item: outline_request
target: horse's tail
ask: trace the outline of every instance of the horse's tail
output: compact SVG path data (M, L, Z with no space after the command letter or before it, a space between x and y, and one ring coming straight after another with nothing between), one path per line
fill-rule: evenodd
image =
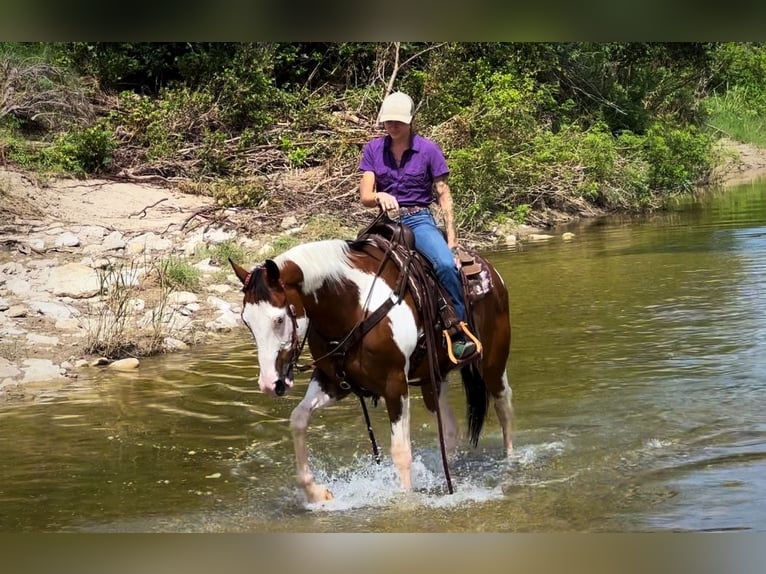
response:
M461 376L466 397L467 409L467 423L470 443L477 448L479 437L481 433L488 410L489 400L485 382L475 362L471 363L461 368Z

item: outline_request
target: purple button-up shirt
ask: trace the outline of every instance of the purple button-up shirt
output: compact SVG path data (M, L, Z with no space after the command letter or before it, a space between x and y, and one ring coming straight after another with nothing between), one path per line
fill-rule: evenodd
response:
M390 148L391 144L390 136L381 137L370 141L364 146L359 168L363 172L369 171L375 173L376 191L391 193L401 205L429 205L434 200L433 187L434 179L449 173L445 157L439 145L427 138L415 134L410 147L403 153L401 165L397 166Z

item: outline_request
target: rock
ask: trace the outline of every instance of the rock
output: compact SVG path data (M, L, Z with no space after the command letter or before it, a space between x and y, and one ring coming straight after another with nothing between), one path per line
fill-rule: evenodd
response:
M82 243L92 244L93 243L100 243L107 233L107 229L101 226L93 225L88 225L84 226L80 226L77 230L77 235Z
M19 318L26 317L28 310L26 306L22 305L12 305L6 312L6 316L13 318Z
M231 312L232 307L230 303L220 298L213 296L209 296L206 301L208 304L222 312Z
M21 370L9 360L2 357L0 357L0 379L16 377L21 374Z
M186 305L191 303L195 303L199 300L195 293L184 291L176 291L169 294L167 300L169 304L176 305Z
M283 229L288 229L294 227L298 225L298 221L296 216L291 215L282 219L280 226Z
M217 273L221 268L217 266L211 264L211 258L207 258L193 265L197 269L206 274Z
M90 263L86 262L84 259L81 263L89 266L95 269L107 269L112 265L112 261L107 257L101 257L90 261Z
M517 239L516 235L510 234L509 234L504 237L505 244L510 246L512 245L516 245L517 243Z
M562 234L562 239L566 241L568 241L574 239L575 235L575 234L570 232L566 232Z
M147 268L131 266L123 266L111 271L104 272L105 283L110 287L117 286L121 288L128 287L135 287L139 285L141 277L147 274Z
M12 278L5 282L5 288L16 296L23 299L28 297L32 289L31 283L25 279L17 278Z
M110 369L122 371L128 371L133 370L139 367L139 360L135 358L126 358L124 359L116 360L108 365L109 370Z
M81 327L80 320L75 318L64 318L56 320L54 327L58 331L79 331Z
M43 253L45 250L45 243L44 239L40 238L30 239L27 243L30 248L34 251L38 253Z
M52 259L43 259L39 260L35 260L29 261L27 265L30 269L45 270L54 267L58 264L56 260Z
M28 333L26 337L27 342L36 347L42 346L47 347L53 347L59 345L59 339L56 337L43 335L35 333Z
M193 327L193 321L176 310L165 308L160 315L160 309L149 310L144 313L144 315L138 323L139 327L145 330L153 330L158 325L163 325L165 332L185 332Z
M181 251L187 256L193 256L199 248L203 247L205 243L204 238L204 232L201 230L197 230L187 235L181 247Z
M59 366L54 364L51 360L45 359L24 359L22 369L24 375L21 382L27 382L51 380L64 378L64 370Z
M144 252L163 251L169 250L172 245L171 241L152 232L148 232L132 239L127 242L126 251L130 253L135 253L139 254Z
M139 255L145 252L147 246L143 243L134 241L132 242L128 242L125 247L126 256L127 255L131 257Z
M4 264L0 265L0 276L5 275L11 276L16 275L24 275L26 272L25 266L17 262L12 261Z
M74 317L79 316L80 312L75 308L59 303L43 301L34 301L29 303L30 309L37 313L56 319L68 319Z
M232 291L232 287L230 285L222 284L217 284L215 285L211 285L207 288L209 292L215 293L219 295L222 295Z
M233 239L237 236L235 231L227 231L218 227L217 229L211 229L207 231L203 234L203 241L206 243L217 244L225 242Z
M166 337L163 342L165 348L169 351L175 351L186 350L189 346L184 342L178 339L171 337Z
M239 316L230 311L225 311L220 313L216 319L205 323L205 328L215 331L226 331L239 326Z
M528 240L533 241L543 241L553 239L554 237L553 235L543 234L531 233L533 234L528 235Z
M74 233L70 232L65 232L58 236L53 244L57 247L75 247L80 245L80 240Z
M127 303L128 307L131 311L135 313L139 313L143 312L146 306L146 302L140 298L131 298Z
M97 273L91 268L78 263L71 263L51 269L49 279L52 289L53 294L59 296L68 296L76 299L93 297L99 293L101 284Z
M126 243L121 232L114 230L102 240L101 246L102 250L107 251L125 249Z

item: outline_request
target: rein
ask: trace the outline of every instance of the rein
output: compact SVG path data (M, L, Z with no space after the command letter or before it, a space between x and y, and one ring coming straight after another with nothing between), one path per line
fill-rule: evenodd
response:
M357 324L335 347L314 362L333 356L343 358L350 349L362 340L369 331L386 316L392 307L400 303L404 298L412 266L412 252L406 248L406 259L401 262L399 279L391 295L383 304ZM423 312L424 329L431 381L436 402L435 406L442 461L449 494L454 494L447 458L446 447L444 442L442 418L438 400L442 378L436 360L436 342L433 329L428 326L436 324L433 309L428 305L424 305ZM348 383L345 379L345 371L337 365L342 361L336 361L336 375L339 380L341 388L352 391L359 397L362 408L376 463L380 463L380 458L363 393L362 387ZM401 229L404 224L400 223L399 232L391 238L376 272L373 283L380 277L385 264L392 255L395 245L403 242ZM382 210L369 227L360 233L360 237L373 228L378 221L387 216ZM425 285L425 279L422 268L416 267L420 281ZM371 287L363 309L367 309L372 292Z

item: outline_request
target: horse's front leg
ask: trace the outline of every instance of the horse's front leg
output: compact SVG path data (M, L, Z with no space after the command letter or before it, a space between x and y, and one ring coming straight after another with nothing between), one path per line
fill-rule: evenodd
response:
M333 499L333 494L324 486L316 484L308 462L307 429L311 414L318 409L332 404L336 401L323 391L317 378L316 371L310 382L304 398L292 412L290 418L290 426L293 436L297 474L297 482L304 490L308 502L312 503Z
M409 396L405 390L404 394L394 397L386 397L386 403L391 425L391 453L392 459L399 473L402 489L409 492L412 488L411 475L412 458L410 434L410 403Z

